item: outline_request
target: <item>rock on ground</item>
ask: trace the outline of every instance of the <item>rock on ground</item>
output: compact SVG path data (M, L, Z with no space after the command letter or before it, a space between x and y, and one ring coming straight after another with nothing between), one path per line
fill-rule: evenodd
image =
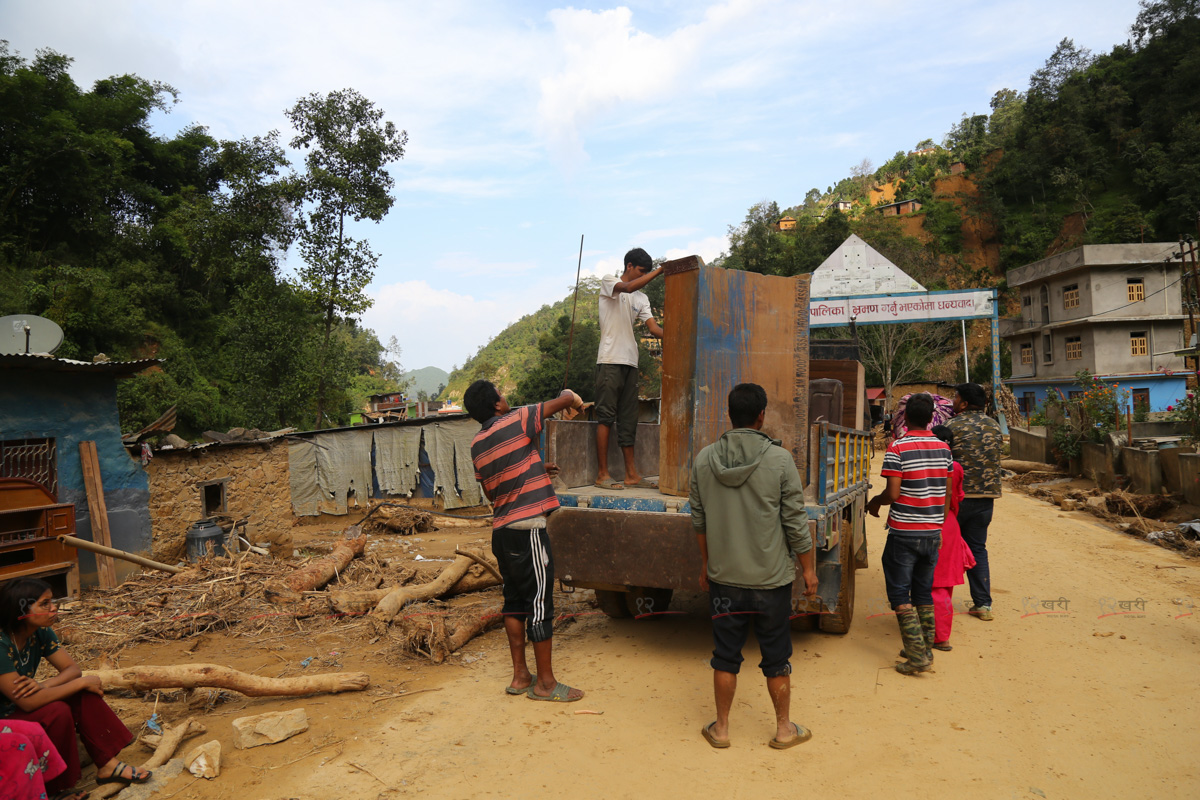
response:
M232 724L234 728L236 747L240 749L247 749L262 745L281 742L308 729L307 715L304 709L295 709L287 712L272 712L233 720Z

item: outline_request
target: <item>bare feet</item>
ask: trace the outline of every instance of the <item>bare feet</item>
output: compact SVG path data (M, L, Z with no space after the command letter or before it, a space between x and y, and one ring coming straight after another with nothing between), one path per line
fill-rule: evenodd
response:
M527 669L523 675L514 674L513 680L507 689L507 694L523 694L531 687L536 679Z

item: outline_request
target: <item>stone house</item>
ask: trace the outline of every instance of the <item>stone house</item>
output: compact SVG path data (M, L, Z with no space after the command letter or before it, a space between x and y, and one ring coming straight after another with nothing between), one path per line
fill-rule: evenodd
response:
M1184 359L1174 353L1183 347L1184 316L1181 312L1181 265L1171 257L1178 245L1172 242L1135 244L1085 245L1009 271L1009 283L1021 296L1021 317L1009 322L1003 337L1011 343L1013 376L1007 381L1024 413L1031 413L1053 388L1070 397L1081 392L1074 375L1083 369L1130 392L1133 405L1149 411L1161 411L1185 394Z
M290 554L292 545L292 522L287 443L281 436L250 441L200 443L185 448L156 450L147 468L150 490L149 510L153 532L153 558L171 565L186 558L186 532L196 520L224 515L236 521L247 519L246 536L252 544L267 547L275 554Z

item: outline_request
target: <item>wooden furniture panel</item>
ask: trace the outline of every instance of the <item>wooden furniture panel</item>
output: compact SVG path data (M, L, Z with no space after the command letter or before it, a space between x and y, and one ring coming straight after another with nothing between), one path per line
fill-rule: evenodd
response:
M2 478L0 482L0 582L22 577L36 577L57 584L55 593L74 599L79 596L79 572L77 551L56 538L60 534L74 535L74 505L55 503L51 494L37 482L16 478Z
M764 430L781 441L800 465L807 459L809 276L787 278L709 267L693 256L688 265L673 269L674 262L666 263L666 296L660 441L659 487L664 494L687 495L693 456L703 447L717 440L730 426L727 411L727 394L737 383L754 382L767 391L768 401Z

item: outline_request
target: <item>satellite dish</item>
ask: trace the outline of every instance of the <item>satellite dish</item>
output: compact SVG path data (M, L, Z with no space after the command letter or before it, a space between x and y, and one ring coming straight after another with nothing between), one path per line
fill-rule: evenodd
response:
M0 354L51 354L61 346L64 336L62 329L54 321L35 315L13 315L0 317Z

